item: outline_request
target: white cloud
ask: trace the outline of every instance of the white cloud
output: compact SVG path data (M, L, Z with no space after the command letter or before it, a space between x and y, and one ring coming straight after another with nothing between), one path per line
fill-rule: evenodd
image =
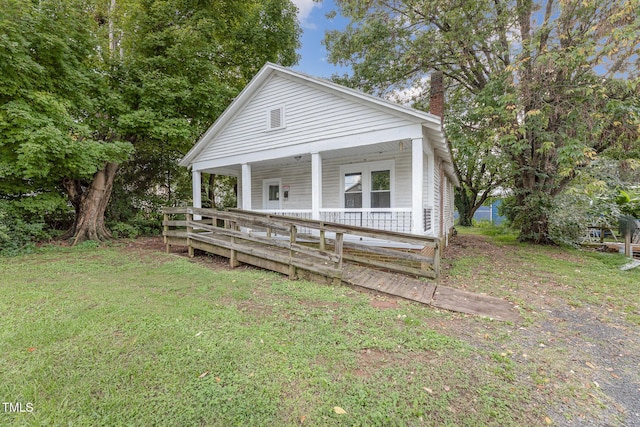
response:
M320 7L320 3L315 2L312 0L291 0L298 8L298 19L302 27L308 29L316 29L317 27L315 23L307 21L310 15L314 8Z
M409 107L418 99L422 98L428 94L428 84L430 81L430 75L422 78L416 83L410 87L400 89L396 88L386 95L387 100Z

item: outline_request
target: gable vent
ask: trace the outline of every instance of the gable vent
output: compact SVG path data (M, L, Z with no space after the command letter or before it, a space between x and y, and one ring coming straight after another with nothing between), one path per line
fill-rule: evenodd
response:
M284 122L284 106L279 107L270 109L267 112L267 130L272 130L281 129L285 127Z

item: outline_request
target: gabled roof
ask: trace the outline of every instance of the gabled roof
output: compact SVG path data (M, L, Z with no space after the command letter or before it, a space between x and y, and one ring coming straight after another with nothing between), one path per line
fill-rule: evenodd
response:
M263 67L253 78L209 129L205 133L180 162L180 166L189 167L193 161L206 147L227 125L259 91L262 86L274 75L279 75L296 79L326 91L385 110L391 114L403 116L412 121L421 123L439 157L445 160L445 169L457 183L457 178L453 169L451 155L442 128L440 117L411 108L407 107L352 89L342 86L324 79L314 77L268 62Z

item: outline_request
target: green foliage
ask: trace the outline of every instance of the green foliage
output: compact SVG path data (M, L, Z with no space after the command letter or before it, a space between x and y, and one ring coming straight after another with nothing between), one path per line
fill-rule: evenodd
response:
M0 56L8 59L0 61L0 152L1 191L16 194L32 191L40 185L50 188L61 183L63 177L88 179L107 161L123 161L130 153L130 145L96 138L96 120L92 117L100 108L100 98L107 89L101 82L95 63L95 25L84 9L85 2L79 0L55 1L42 1L37 4L7 0L1 0L2 10L12 10L11 14L1 16L0 27L4 36L0 45Z
M77 209L81 193L93 183L94 175L108 163L122 164L108 213L108 222L127 224L119 227L119 234L134 234L128 225L143 233L158 229L151 226L159 206L184 201L190 197L188 171L177 167L177 162L263 64L268 60L290 66L297 61L296 50L300 33L294 4L286 0L254 0L238 2L217 2L182 0L120 0L113 2L86 0L44 0L38 1L0 0L0 191L0 200L9 200L23 223L48 229L69 224L68 218L52 219L51 200L56 199L56 207L65 190ZM21 234L35 238L41 233L34 231ZM5 235L12 225L2 229Z
M631 188L626 191L621 189L615 200L620 207L622 213L636 218L640 218L640 188Z
M604 227L615 229L618 223L618 219L621 215L639 213L634 209L637 205L633 203L635 189L633 181L628 181L629 178L636 179L626 168L626 161L622 161L603 158L594 161L588 166L581 170L580 175L572 181L571 185L555 199L555 203L550 215L550 234L555 242L572 245L576 245L591 238L589 227Z
M28 223L20 218L11 218L11 211L7 209L5 203L0 203L0 255L16 255L22 253L32 252L35 248L33 241L48 238L49 234L44 230L45 224L41 222L32 222Z
M329 31L325 39L331 62L352 65L353 75L337 79L368 91L387 94L410 86L423 94L430 70L442 71L450 82L451 114L459 117L446 119L451 126L450 138L463 187L457 201L469 210L486 187L502 182L512 187L517 201L512 212L522 240L549 244L549 221L555 198L598 154L611 151L637 150L639 115L637 89L638 78L637 47L640 43L640 21L636 20L639 1L528 2L475 0L453 2L402 0L376 0L369 2L342 0L337 3L341 13L351 20L345 31Z
M119 222L121 223L116 223L110 226L110 230L115 238L134 238L138 237L140 233L138 229L132 225Z
M284 0L225 2L217 3L215 8L206 2L135 0L119 17L118 26L125 35L121 43L124 54L118 61L118 75L123 92L123 110L118 118L117 126L127 140L136 146L136 156L121 166L119 183L127 193L133 193L137 199L148 197L148 192L160 186L165 199L164 204L171 205L190 198L190 186L181 185L181 182L190 182L190 173L176 164L261 67L268 61L291 65L297 62L296 50L300 33L293 4Z
M0 254L7 255L14 255L24 252L31 252L35 247L34 242L50 239L55 236L56 232L52 230L51 225L67 226L72 219L72 215L65 200L58 193L41 193L14 199L0 199Z
M104 80L104 71L98 53L97 27L91 13L91 2L82 0L24 2L12 0L0 0L0 35L0 147L0 200L10 214L11 222L8 226L12 233L11 238L1 244L5 248L22 248L29 241L50 237L52 228L69 225L69 209L63 195L62 182L68 180L91 181L95 172L103 168L106 162L121 162L131 154L131 144L120 141L109 131L105 111L110 89Z

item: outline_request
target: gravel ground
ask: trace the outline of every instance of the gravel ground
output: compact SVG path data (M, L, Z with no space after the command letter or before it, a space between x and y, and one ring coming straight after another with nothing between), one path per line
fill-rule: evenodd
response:
M623 319L613 319L593 309L578 309L556 308L551 314L548 320L544 321L541 326L543 331L550 331L554 336L562 337L560 344L565 345L568 352L568 359L578 366L587 366L587 370L582 369L583 375L582 381L586 384L591 384L605 395L604 408L600 419L581 419L567 420L560 412L556 418L557 425L572 426L584 426L619 425L631 427L640 427L640 334L637 327L625 325Z

